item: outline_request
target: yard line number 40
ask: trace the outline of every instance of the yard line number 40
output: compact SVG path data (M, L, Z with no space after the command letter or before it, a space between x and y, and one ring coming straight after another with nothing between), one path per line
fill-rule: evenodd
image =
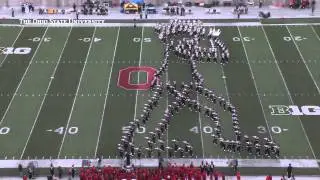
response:
M79 130L79 128L77 127L69 127L67 131L68 134L73 135L77 134ZM60 135L64 134L65 130L65 127L61 126L63 127L60 127L54 130L46 130L48 131L52 131ZM11 129L8 127L1 127L0 130L0 135L7 135L10 131Z

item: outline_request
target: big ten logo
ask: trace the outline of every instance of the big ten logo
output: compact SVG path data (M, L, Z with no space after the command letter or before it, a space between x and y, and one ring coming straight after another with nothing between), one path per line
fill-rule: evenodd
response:
M148 90L150 87L156 71L156 69L152 67L146 66L142 66L138 67L128 67L120 70L119 72L117 86L118 84L118 87L128 90ZM146 73L146 78L145 82L132 82L132 77L131 79L132 73Z
M300 107L296 105L288 105L290 106L282 105L270 105L269 107L271 110L271 115L289 115L298 116L307 115L309 116L320 115L320 108L319 106L311 105L305 105Z
M16 47L18 48L10 47L0 47L0 54L10 55L13 54L22 55L29 54L31 52L31 48L27 47Z

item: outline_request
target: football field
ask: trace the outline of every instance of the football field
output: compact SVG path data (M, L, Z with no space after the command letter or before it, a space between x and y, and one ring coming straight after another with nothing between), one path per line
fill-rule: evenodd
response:
M117 147L123 132L128 131L128 122L139 116L152 92L146 88L154 70L159 68L164 55L163 47L152 27L142 26L134 28L130 26L98 27L42 27L0 26L0 156L0 160L31 159L93 159L99 156L109 159L118 159ZM228 45L231 55L230 62L225 66L206 62L198 64L198 70L203 76L207 87L215 90L216 94L226 97L235 105L239 112L240 125L243 133L251 136L268 137L280 145L281 159L301 159L301 167L308 167L309 160L316 163L320 157L320 87L320 25L278 25L234 26L215 26L223 31L220 36ZM212 121L196 112L192 112L185 108L176 115L170 125L165 139L169 146L172 139L188 140L194 148L195 158L220 159L238 158L243 159L254 159L258 157L225 152L211 142L214 126ZM146 126L136 130L134 141L136 146L148 146L145 137L158 126L168 103L168 95L160 99L159 106L152 112L151 119ZM191 81L190 65L182 62L176 56L170 56L168 70L163 79L179 83ZM225 112L218 110L221 117L224 138L234 139L231 117ZM203 104L207 103L205 99L199 96L199 101ZM317 163L310 168L319 168Z

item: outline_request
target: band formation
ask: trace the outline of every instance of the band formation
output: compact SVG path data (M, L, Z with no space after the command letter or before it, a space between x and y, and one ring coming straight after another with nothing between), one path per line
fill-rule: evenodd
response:
M215 95L215 91L205 88L204 79L197 69L197 64L205 61L209 63L212 62L223 65L227 64L230 58L229 48L219 37L221 33L221 29L210 28L208 33L200 20L171 20L166 24L157 24L155 30L159 38L164 44L165 48L164 57L161 67L157 70L152 81L150 89L152 93L151 97L145 105L139 118L129 122L130 127L129 132L123 134L117 148L118 148L119 156L126 159L126 163L130 165L130 159L134 157L139 159L143 157L152 158L155 151L158 158L162 158L166 152L169 158L175 157L182 158L187 157L194 158L194 152L193 147L188 140L178 139L180 140L173 139L165 145L166 132L175 114L182 109L187 107L191 111L202 113L214 123L215 127L212 135L212 142L223 150L232 153L245 153L248 155L254 155L265 158L278 158L280 153L280 149L278 145L267 137L261 139L257 136L244 135L241 131L238 117L237 108L231 104L228 99ZM168 94L169 102L163 116L154 132L149 132L149 135L145 137L147 147L138 146L134 144L133 139L136 129L146 125L151 119L151 113L156 108L161 97L163 97L164 93ZM164 84L161 79L168 69L169 59L170 55L176 55L180 61L190 64L190 72L193 79L189 82L183 82L179 85L174 81L168 81ZM233 131L235 135L235 140L225 139L222 134L221 119L215 109L221 108L225 111L231 114L233 127ZM199 96L203 96L209 101L210 105L203 106L199 101ZM200 43L204 38L209 44L208 49L200 47Z

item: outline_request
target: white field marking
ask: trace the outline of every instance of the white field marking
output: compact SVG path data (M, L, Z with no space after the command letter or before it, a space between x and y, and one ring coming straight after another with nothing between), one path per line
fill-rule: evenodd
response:
M292 104L294 104L291 93L290 92L287 86L286 80L285 80L281 70L278 64L279 63L275 63L284 83L286 89L289 96L289 98ZM302 123L301 118L298 116L300 123L301 126L304 134L308 143L312 153L314 157L315 160L316 158L316 156L312 147L311 142L310 144L309 138L306 133L306 131L303 124ZM272 48L268 38L265 31L263 27L262 26L263 31L268 43L270 49L272 54L275 61L277 62L276 56L274 54L273 48Z
M313 26L311 25L310 25L312 30L319 41L320 41L320 37L319 36L316 32Z
M203 136L202 130L203 131L202 127L202 123L201 120L202 122L200 111L198 114L198 118L200 133L201 140L202 154L202 158L206 158L203 156L205 156L204 149L204 144L203 141L204 143ZM199 103L199 96L197 93L197 100Z
M50 78L50 80L46 90L40 106L37 113L36 117L30 132L24 147L20 157L21 160L23 156L27 146L30 138L32 134L34 128L38 120L38 118L40 114L42 108L47 95L48 95L48 92L50 88L53 78ZM66 40L63 47L59 57L58 61L52 74L51 77L54 76L61 59L63 53L67 43L69 39L70 33L71 33L72 27L71 27Z
M28 71L30 66L31 66L33 59L35 56L38 50L38 48L39 48L46 33L48 29L48 27L47 27L41 39L41 40L38 45L28 65L18 85L12 97L4 114L0 122L0 126L1 125L5 118L10 108L15 96L15 93L16 95L18 91L24 79L24 78ZM4 61L0 64L2 65L2 64ZM17 37L16 41L18 39ZM21 31L20 32L21 34ZM20 37L20 34L19 35Z
M271 51L273 57L277 68L280 74L284 84L287 92L289 96L289 100L290 100L292 105L294 104L291 93L290 92L287 86L286 80L285 80L281 70L277 62L277 60L272 47L271 46L270 42L262 25L262 29L264 33L266 39L269 47ZM302 128L303 132L305 136L309 146L314 157L315 160L316 158L316 157L310 142L305 130L305 129L299 116L298 117L299 121Z
M104 118L105 111L107 100L108 94L109 92L110 82L112 74L114 62L117 48L118 41L120 29L120 25L118 28L116 40L114 48L114 51L111 65L111 69L109 75L107 89L105 100L102 113L101 118L101 120L99 130L97 141L96 147L95 150L95 157L97 156L97 152L99 144L101 132Z
M169 132L167 131L169 131L169 127L167 124L167 130L166 137L167 135L166 139L167 143L166 141L167 147L169 147L169 141L168 140L169 136ZM168 81L169 65L170 64L168 64L166 74L166 80L164 84L165 86ZM166 93L166 108L168 108L168 104L169 98L168 93ZM167 149L166 155L167 153L167 158L170 156L168 155L169 151ZM170 61L167 62L169 63Z
M142 48L143 46L142 43L143 45L144 33L144 27L142 27L141 43L140 46L139 62L138 68L139 67L141 66ZM137 112L137 105L139 90L136 90L135 101L135 106L134 119L136 118ZM140 80L140 75L138 72L138 79L137 81L139 84Z
M16 38L12 44L12 48L13 47L20 36L24 28L25 27L22 27L19 32L17 36L16 37ZM5 61L7 57L9 54L6 54L2 62L1 61L0 67L2 67L2 65Z
M0 121L0 127L9 109L9 107L10 107L14 97L14 96L13 94L12 98L9 103L8 107L5 112L1 120ZM14 45L21 34L21 32L22 32L24 28L21 28L20 32L19 33L13 43L12 46L14 46ZM2 65L5 61L8 55L8 53L3 60L0 65L1 68L2 66Z
M241 32L239 27L237 27L240 37L243 48L245 53L246 59L248 63L250 71L254 84L256 91L259 101L263 114L266 124L271 140L273 141L273 138L269 126L266 116L259 93L255 79L253 73L250 62L249 61L248 55L243 41Z
M286 26L287 30L289 33L292 39L292 41L294 44L296 48L297 49L299 54L302 59L302 60L310 75L312 79L314 84L316 87L319 94L320 94L320 90L310 70L300 50L297 44L294 39L292 34L289 29L288 26Z
M94 24L74 24L69 23L65 24L30 24L26 25L8 24L1 24L0 27L2 26L6 27L48 27L46 26L53 27L72 27L70 26L77 27L92 27L93 25L97 27L133 27L133 23L114 23ZM301 26L316 25L320 25L320 23L302 23L282 24L262 24L259 22L231 22L227 23L203 23L204 26L244 26L249 27L268 26ZM152 27L156 25L156 23L139 23L138 22L137 27Z
M76 92L71 109L68 119L67 124L64 130L64 133L63 138L59 149L58 156L59 159L60 155L64 142L66 135L68 131L69 125L73 112L73 110L75 105L76 99L77 101L78 94L82 80L83 75L86 67L88 58L90 53L91 48L94 41L94 37L96 30L96 26L92 34L91 40L87 54L86 59L84 63L84 64L80 77Z
M315 160L309 159L238 159L239 165L241 167L250 167L263 168L267 167L282 168L286 168L290 162L293 167L300 168L318 168L319 159ZM73 165L77 168L83 167L82 164L82 158L78 157L72 157L76 159L70 159L69 160L67 156L66 159L43 159L13 160L0 160L1 165L0 169L9 168L16 168L18 164L22 164L23 167L27 167L30 162L36 161L38 164L38 168L49 168L51 163L55 166L70 167ZM199 166L203 160L208 162L213 161L216 167L229 167L230 159L218 158L220 159L190 159L185 158L181 159L164 159L172 164L176 164L181 167L184 164L190 164L192 161L194 166ZM132 159L133 164L137 167L158 167L159 159ZM123 164L121 159L103 159L101 166L119 167ZM94 167L97 163L97 159L90 159L86 158L91 162Z

